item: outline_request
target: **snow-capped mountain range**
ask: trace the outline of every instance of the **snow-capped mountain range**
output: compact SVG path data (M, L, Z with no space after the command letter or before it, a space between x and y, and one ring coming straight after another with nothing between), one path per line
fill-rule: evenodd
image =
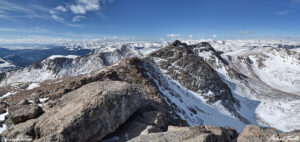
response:
M104 48L97 49L93 52L84 56L79 56L70 55L66 56L60 55L55 55L51 56L39 63L36 63L30 66L14 71L8 72L2 80L0 84L5 85L16 83L20 83L39 82L51 79L67 77L73 76L90 73L91 72L105 67L113 64L121 60L121 59L136 56L142 56L142 54L130 46L124 45L119 48L114 49Z
M60 41L54 44L74 50L80 48L93 50L92 53L82 56L66 56L58 55L52 56L40 62L21 69L5 73L0 79L0 85L3 87L21 83L37 84L46 80L69 77L80 75L85 75L89 76L93 71L102 71L109 67L118 65L123 58L138 57L150 63L146 67L148 74L154 81L170 106L174 106L179 116L193 126L200 124L207 124L215 126L229 126L234 127L240 132L247 123L255 124L274 127L282 131L289 131L300 129L300 43L291 41L235 40L218 41L212 40L200 40L176 41L172 43L166 41L162 42L103 42L95 40L87 40L72 42ZM3 65L9 65L9 63L1 60ZM207 72L204 75L202 71Z

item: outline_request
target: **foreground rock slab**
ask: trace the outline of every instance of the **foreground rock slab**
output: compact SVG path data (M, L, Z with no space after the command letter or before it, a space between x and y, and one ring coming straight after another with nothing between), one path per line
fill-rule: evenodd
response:
M87 85L62 97L61 101L62 103L45 115L41 116L40 120L35 127L35 132L37 136L42 138L41 142L53 138L53 137L63 139L63 141L77 142L90 141L98 141L108 134L113 132L135 112L140 108L149 104L144 91L139 85L132 84L128 84L124 82L114 81L105 81L101 82L95 82Z
M131 140L129 141L132 142L142 142L140 141L147 142L183 142L181 141L190 142L230 142L235 140L237 136L237 134L236 130L229 128L213 127L209 126L189 127L181 127L169 126L167 131L165 132L153 133L142 135Z

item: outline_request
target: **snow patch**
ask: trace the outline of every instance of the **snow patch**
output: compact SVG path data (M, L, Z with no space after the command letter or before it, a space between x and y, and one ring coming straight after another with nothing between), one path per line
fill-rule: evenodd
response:
M10 96L16 94L16 92L13 93L9 92L0 97L0 99L2 99Z
M41 98L38 100L42 103L50 99L48 98Z
M8 110L6 110L6 112L0 115L0 121L5 121L5 116L8 115ZM0 135L6 128L6 124L4 124L6 123L2 124L2 126L0 126Z
M73 59L79 56L73 55L66 55L68 56L62 55L53 55L47 58L51 60L52 60L56 58L66 58Z
M35 88L40 87L39 83L31 83L27 88L27 90L30 90Z

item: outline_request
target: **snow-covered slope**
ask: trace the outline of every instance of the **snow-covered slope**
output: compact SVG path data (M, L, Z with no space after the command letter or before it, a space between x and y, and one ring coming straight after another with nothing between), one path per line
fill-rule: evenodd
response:
M300 95L300 53L290 51L282 49L277 49L271 48L269 49L265 49L262 51L254 51L258 53L254 53L250 55L249 54L249 59L253 62L251 65L252 68L255 73L259 78L261 80L270 86L281 91L298 95Z
M235 44L221 44L219 47L218 44L213 47L217 51L213 51L209 46L203 49L195 50L198 54L201 57L215 69L217 70L219 74L231 89L235 97L241 102L245 99L250 100L254 103L244 102L250 111L243 112L253 115L251 117L256 117L256 121L261 125L266 126L271 126L283 131L291 131L296 129L300 129L300 115L299 78L300 68L299 64L300 58L299 53L293 51L295 48L290 49L270 46L257 46L249 44L247 47L242 45L248 44L245 42L239 46L238 42ZM221 53L218 57L218 52Z
M1 58L0 59L0 73L5 72L12 70L16 68L16 66L11 63L10 63L7 61Z
M229 52L224 55L229 61L232 68L246 76L241 80L236 80L228 79L235 83L239 87L235 87L238 92L241 95L261 102L256 109L257 119L260 124L266 126L271 126L283 131L291 131L300 128L300 118L299 75L300 71L299 60L299 53L284 49L270 47L268 48L254 48L247 51L237 52L239 51Z
M223 81L221 77L205 62L198 56L200 55L214 56L217 54L211 54L213 49L214 48L206 48L207 42L189 46L183 43L177 41L164 48L152 53L145 59L149 61L153 60L152 69L150 66L148 69L149 74L156 84L161 92L163 93L165 101L177 112L180 117L188 122L192 126L204 124L216 126L227 126L236 128L238 131L242 131L245 125L249 123L253 124L257 124L255 114L255 109L258 104L257 101L248 99L232 93L228 87Z

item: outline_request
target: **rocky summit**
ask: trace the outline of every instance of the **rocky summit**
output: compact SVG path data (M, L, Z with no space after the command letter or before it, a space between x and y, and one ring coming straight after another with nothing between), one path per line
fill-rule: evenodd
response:
M136 142L179 142L184 141L195 142L255 142L300 141L300 131L281 132L274 128L259 126L252 116L250 111L257 102L243 98L233 89L232 85L236 79L243 83L247 81L247 75L230 64L235 60L228 60L219 53L207 42L203 42L192 45L188 45L179 41L175 41L167 46L145 55L141 54L133 48L124 45L120 49L109 51L99 50L82 57L69 59L64 57L51 58L26 68L8 73L0 79L6 81L0 88L0 102L1 123L3 130L1 137L2 141L64 142L123 142L127 141ZM41 73L40 70L48 70L53 76L49 78L35 78L35 82L25 81L15 82L13 75L21 76L20 72L26 72L27 77L36 72ZM62 74L69 68L73 68L72 73ZM77 69L83 71L88 74L82 74ZM83 69L89 65L89 71ZM227 73L223 77L222 70Z

